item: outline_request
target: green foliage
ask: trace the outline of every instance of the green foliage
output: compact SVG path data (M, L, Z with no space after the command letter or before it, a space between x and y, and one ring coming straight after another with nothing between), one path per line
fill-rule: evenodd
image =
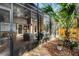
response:
M50 5L48 5L46 6L41 10L45 13L48 14L51 12L53 12L53 10L51 6Z
M61 5L60 3L61 9L58 14L59 14L59 15L63 20L65 24L64 24L66 28L68 28L72 26L71 24L75 16L75 12L74 11L76 7L76 4L70 4L72 3L68 4L67 3L65 4L61 3Z
M75 47L78 47L78 43L76 42L75 41L72 45L73 49Z
M78 47L78 43L73 41L72 43L70 40L64 40L63 43L64 41L64 46L69 48L72 49L76 47Z
M75 10L76 4L72 3L69 4L65 3L61 3L60 6L62 7L61 12L63 12L63 11L68 15L72 15L73 11Z
M58 10L60 11L55 12L51 5L48 5L43 8L42 7L43 12L47 14L52 17L55 21L61 23L59 24L66 28L68 28L72 27L72 21L75 17L76 13L74 11L76 7L76 4L72 3L59 3L58 5L62 8Z

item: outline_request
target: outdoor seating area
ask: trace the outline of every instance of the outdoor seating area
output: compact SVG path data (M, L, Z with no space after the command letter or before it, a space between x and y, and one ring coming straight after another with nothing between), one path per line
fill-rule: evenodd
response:
M79 4L73 3L3 3L1 4L0 2L0 55L13 56L79 56Z

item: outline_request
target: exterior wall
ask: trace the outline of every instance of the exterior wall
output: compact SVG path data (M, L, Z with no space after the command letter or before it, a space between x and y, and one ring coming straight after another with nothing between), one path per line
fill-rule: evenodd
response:
M38 25L37 27L37 21L32 20L32 32L33 34L37 33L37 29Z
M14 18L14 23L23 24L27 24L27 23L26 19L16 18Z
M13 12L14 18L14 23L16 24L15 28L16 26L16 39L18 40L19 39L23 39L22 35L23 35L26 30L25 28L24 30L24 26L27 26L27 20L24 15L25 8L19 5L15 4L14 4L13 8L14 6L14 12L13 10L14 14ZM22 26L22 28L19 27ZM20 29L19 30L19 28L20 28Z
M43 24L44 19L42 15L40 18L40 27L39 25L40 29L40 32L46 31L44 29L44 22Z
M16 23L16 28L17 26L16 30L17 28L17 34L19 34L18 31L18 25L22 25L22 27L24 27L24 25L27 25L27 21L24 19L18 18L14 18L14 23ZM24 29L22 28L22 35L24 33Z
M50 27L49 22L49 16L48 15L44 15L44 16L43 20L44 18L43 22L44 26L44 31L50 33L50 29L49 25Z

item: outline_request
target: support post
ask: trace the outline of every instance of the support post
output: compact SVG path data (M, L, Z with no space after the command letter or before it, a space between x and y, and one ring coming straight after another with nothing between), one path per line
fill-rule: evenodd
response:
M0 45L1 43L1 21L0 23Z
M10 52L10 56L13 56L13 3L11 3L11 7L10 14L10 27L9 38L9 42Z
M38 28L37 26L38 30L38 39L37 37L38 41L40 40L39 33L39 3L37 3L37 24Z
M31 34L33 29L32 26L32 11L30 12L31 14L31 22L30 27L31 25L30 30Z
M49 24L50 28L50 36L52 32L51 29L51 16L50 19L50 26Z

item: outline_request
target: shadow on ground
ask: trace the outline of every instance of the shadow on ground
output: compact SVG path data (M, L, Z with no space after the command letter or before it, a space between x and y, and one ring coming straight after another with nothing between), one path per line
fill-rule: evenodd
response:
M14 54L12 55L17 56L21 56L25 51L29 51L35 48L39 45L39 41L34 41L36 42L30 42L32 43L27 42L29 43L23 42L26 44L23 44L23 45L19 47L15 47L14 50Z

